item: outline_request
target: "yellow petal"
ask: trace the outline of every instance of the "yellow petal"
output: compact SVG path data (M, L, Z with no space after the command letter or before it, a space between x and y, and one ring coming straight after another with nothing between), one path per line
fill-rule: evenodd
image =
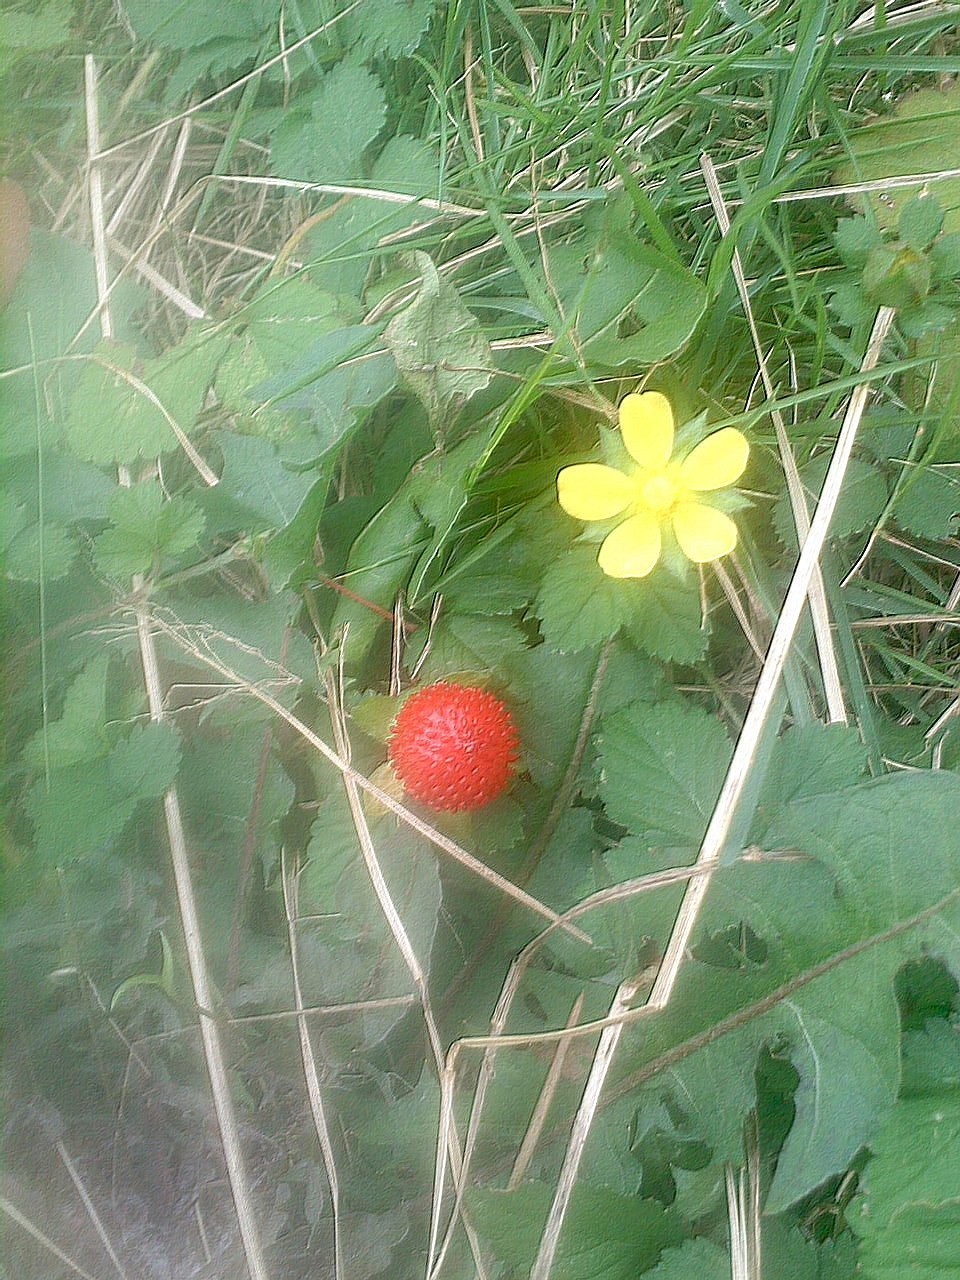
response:
M678 503L673 515L673 528L681 550L692 562L703 563L724 556L735 548L738 538L737 528L733 520L723 512L697 502Z
M601 546L598 558L599 567L609 576L616 578L646 577L655 566L660 556L661 544L660 528L655 518L647 513L641 513L626 520L608 535Z
M733 484L741 475L747 463L749 448L746 438L736 428L728 427L715 432L699 443L684 460L680 468L680 483L689 490L702 491L717 489Z
M640 394L630 394L620 403L618 417L623 440L628 451L635 461L645 468L662 468L667 464L673 448L674 422L672 409L666 397L659 392L647 392Z
M567 513L580 520L591 521L607 519L619 514L628 506L634 495L634 488L629 478L615 469L602 464L581 464L564 468L557 477L558 500L561 506Z

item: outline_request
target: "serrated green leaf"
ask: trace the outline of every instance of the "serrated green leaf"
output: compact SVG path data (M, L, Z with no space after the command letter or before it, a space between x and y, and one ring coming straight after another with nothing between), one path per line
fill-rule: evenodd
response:
M768 862L741 862L714 874L688 962L681 968L669 1006L644 1021L641 1035L627 1031L621 1053L646 1061L762 999L820 962L938 903L953 885L960 852L960 780L945 773L900 773L787 805L770 833L771 845L786 855ZM892 1107L899 1079L898 1014L892 980L905 958L919 954L925 939L919 928L854 954L768 1009L703 1045L649 1088L673 1087L698 1119L698 1131L713 1147L715 1161L742 1159L742 1123L752 1100L755 1059L763 1045L777 1044L800 1071L801 1081L794 1098L797 1114L779 1157L784 1172L771 1188L768 1210L780 1209L843 1170L860 1148L870 1141ZM731 927L751 929L762 960L733 968L712 963L699 942ZM956 910L947 920L928 926L940 952L956 954ZM851 1080L863 1074L866 1086L858 1099L850 1099ZM935 814L936 838L924 839ZM827 1113L835 1117L832 1127L821 1123Z
M650 835L665 844L698 847L721 786L731 753L731 744L722 723L713 715L676 697L665 705L635 704L605 718L600 736L601 793L608 815L635 835Z
M134 729L129 738L117 744L107 755L58 770L48 790L43 780L37 782L27 797L26 810L34 822L37 853L43 860L58 864L79 859L100 859L109 850L143 801L158 797L175 778L179 759L179 738L168 726L148 725Z
M317 183L356 183L364 177L363 155L381 130L386 114L386 99L380 82L371 72L358 65L346 61L340 63L324 76L318 88L306 98L300 98L295 111L290 112L275 133L271 149L271 171L278 176Z
M420 43L436 8L436 0L365 0L364 4L344 19L341 30L346 43L354 43L366 54L383 54L393 58L410 55Z
M471 397L488 386L495 370L491 349L477 320L462 302L454 286L440 276L428 255L418 251L412 255L421 280L417 294L407 307L391 320L383 335L403 376L425 407L435 431L442 435Z
M812 724L793 726L784 733L774 745L757 804L753 837L762 842L764 829L792 801L817 795L834 793L863 781L866 771L867 751L856 729L851 726Z
M955 1273L960 1251L960 1091L944 1092L930 1096L900 1100L883 1128L871 1141L872 1156L863 1175L862 1188L850 1219L861 1242L860 1254L861 1274L868 1280L899 1280L906 1275L921 1280L940 1280Z
M194 548L203 532L204 516L193 501L182 495L165 500L155 482L145 482L134 486L117 488L109 509L112 526L94 540L94 555L98 568L109 577L124 578L156 569L163 559L180 557Z
M26 741L22 755L24 762L32 768L41 769L48 763L52 771L104 755L110 749L104 726L105 714L107 658L102 656L87 664L67 689L61 716L47 726L46 733L41 729Z
M642 651L662 660L690 664L702 657L709 641L710 631L709 619L703 617L696 582L691 574L681 581L664 571L655 571L649 578L631 585L638 587L635 612L626 625L627 633Z
M596 561L596 546L579 542L568 550L560 550L546 569L532 611L541 621L541 630L547 644L553 649L573 652L602 643L624 628L643 651L666 660L693 662L702 654L709 633L702 621L698 594L692 577L678 582L661 568L644 580L616 580L603 574Z
M725 1250L703 1238L687 1239L678 1247L665 1250L658 1264L650 1273L650 1280L706 1280L729 1280L731 1272L729 1258Z
M139 457L149 457L179 448L170 419L187 435L192 430L226 340L223 336L208 339L198 331L157 359L140 361L131 345L112 341L101 343L94 358L85 367L69 405L65 429L68 444L81 459L101 465L133 462Z

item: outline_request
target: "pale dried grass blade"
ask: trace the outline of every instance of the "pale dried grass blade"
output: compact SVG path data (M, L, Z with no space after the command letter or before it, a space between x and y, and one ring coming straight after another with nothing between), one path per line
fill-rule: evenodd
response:
M104 1249L122 1280L127 1280L127 1276L94 1204L81 1179L74 1163L62 1141L57 1141L56 1149L77 1191Z
M0 1194L0 1209L14 1222L30 1235L61 1262L84 1280L96 1280L48 1237L29 1219L23 1214L5 1197Z
M172 786L165 792L163 806L179 910L195 999L206 1065L243 1247L251 1280L269 1280L269 1273L261 1247L217 1023L210 1011L215 1007L216 996L207 968L177 790ZM99 314L103 337L112 333L106 265L106 241L98 161L99 144L96 65L92 54L85 57L89 174ZM145 604L140 600L135 606L136 631L151 722L164 723L162 688L150 621ZM128 486L131 480L125 468L120 469L119 484ZM139 596L143 583L138 577L133 580L134 596Z
M428 1275L431 1270L439 1236L446 1163L448 1155L458 1201L462 1196L461 1178L462 1154L453 1118L452 1078L445 1068L445 1055L429 993L426 976L386 882L367 821L356 780L343 770L342 777L353 822L364 863L380 908L416 989L441 1092L441 1104L428 1251ZM349 765L350 747L345 717L338 688L333 673L328 671L324 677L335 743L342 759ZM464 1219L464 1225L473 1254L477 1275L485 1280L485 1272L475 1234Z
M832 723L847 723L842 685L835 651L822 575L818 563L812 574L809 591L809 604L829 717ZM810 520L805 495L785 424L779 410L772 410L771 414L799 543L803 543L809 534ZM759 370L768 399L773 401L776 395L760 340L738 249L734 249L731 266L744 313L747 320ZM700 160L705 182L717 222L723 235L728 234L731 224L714 165L709 155L703 154Z
M341 1280L344 1275L340 1223L340 1188L335 1155L324 1108L315 1055L307 1021L300 978L299 951L296 926L298 920L296 878L287 865L286 856L281 854L281 881L287 928L297 1025L305 1083L316 1133L321 1152L330 1192L333 1226L334 1270L335 1280Z
M575 1185L584 1149L599 1105L601 1094L623 1030L623 1018L636 994L635 981L628 981L619 987L608 1012L609 1025L602 1032L571 1132L554 1196L541 1239L540 1245L529 1280L548 1280L556 1254L564 1220Z
M803 542L762 669L718 799L706 831L697 862L700 867L716 867L723 851L737 806L745 786L774 703L780 680L840 495L856 435L872 387L865 381L851 395L807 538ZM690 882L646 1009L651 1013L668 1003L710 880L709 874ZM876 367L895 314L890 308L879 309L860 371L867 373Z
M507 1190L514 1190L522 1181L532 1158L545 1124L547 1115L561 1077L565 1060L571 1043L568 1037L557 1042L550 1066L507 1183ZM584 1003L584 995L582 991L576 998L566 1022L566 1029L576 1026Z

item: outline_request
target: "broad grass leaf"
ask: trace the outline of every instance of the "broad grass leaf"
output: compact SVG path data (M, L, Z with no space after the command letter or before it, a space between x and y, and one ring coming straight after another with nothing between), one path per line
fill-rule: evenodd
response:
M599 743L601 794L608 815L631 832L672 845L698 847L721 786L732 749L727 733L719 719L693 704L686 704L677 696L662 704L638 703L604 718Z
M881 1130L870 1141L872 1155L862 1176L861 1189L850 1220L860 1240L860 1272L866 1280L899 1280L907 1275L918 1280L939 1280L955 1274L960 1253L960 1091L954 1090L899 1101Z

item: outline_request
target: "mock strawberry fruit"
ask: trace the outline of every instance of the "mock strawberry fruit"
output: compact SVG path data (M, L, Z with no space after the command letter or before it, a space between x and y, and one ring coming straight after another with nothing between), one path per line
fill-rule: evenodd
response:
M502 701L482 689L444 681L422 688L409 696L394 720L388 747L390 763L409 796L433 809L443 811L476 810L489 803L503 791L511 777L518 753L518 738L510 714Z

